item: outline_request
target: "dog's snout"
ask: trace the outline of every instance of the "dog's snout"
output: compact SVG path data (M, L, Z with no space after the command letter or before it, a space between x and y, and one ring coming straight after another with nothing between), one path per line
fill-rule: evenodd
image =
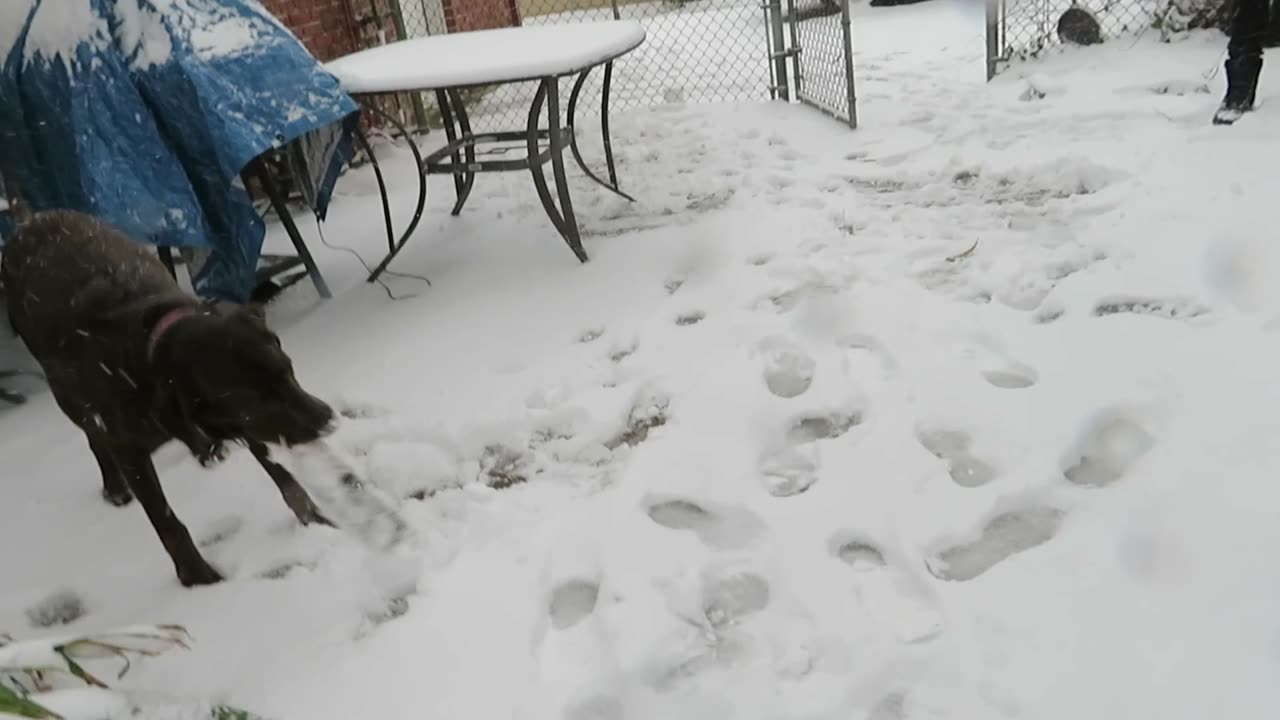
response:
M322 429L330 431L336 426L336 413L323 401L308 394L307 399L308 412L309 417L313 419L315 425Z
M332 434L336 429L336 414L328 404L296 387L296 401L291 404L291 432L285 438L292 444L300 444L310 442Z

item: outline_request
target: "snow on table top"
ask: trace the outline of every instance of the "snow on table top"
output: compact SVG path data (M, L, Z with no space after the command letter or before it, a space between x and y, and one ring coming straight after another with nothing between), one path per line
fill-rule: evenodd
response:
M511 81L569 74L622 55L640 45L647 35L644 27L636 21L599 21L592 22L504 28L410 39L358 52L327 63L325 68L339 78L345 90L352 93L389 92L416 89L435 89Z

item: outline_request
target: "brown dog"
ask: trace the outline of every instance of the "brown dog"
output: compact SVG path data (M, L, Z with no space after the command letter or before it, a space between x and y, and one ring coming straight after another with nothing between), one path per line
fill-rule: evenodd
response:
M266 325L260 308L252 306L223 309L203 304L183 292L154 252L88 214L54 210L29 217L3 247L0 268L11 323L46 374L54 398L67 417L82 430L102 472L102 495L118 507L138 498L186 587L221 581L221 574L206 562L166 500L150 456L169 440L180 440L205 467L225 458L228 443L245 444L279 488L284 500L302 523L328 523L307 493L286 469L269 459L267 443L291 446L315 441L329 432L334 416L330 406L301 389L279 339Z

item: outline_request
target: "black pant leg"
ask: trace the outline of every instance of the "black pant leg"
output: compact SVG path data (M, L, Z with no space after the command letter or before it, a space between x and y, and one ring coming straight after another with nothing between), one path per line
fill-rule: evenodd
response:
M1263 43L1270 19L1270 0L1238 0L1231 23L1226 68L1228 87L1224 105L1246 108L1253 106L1258 80L1263 62Z

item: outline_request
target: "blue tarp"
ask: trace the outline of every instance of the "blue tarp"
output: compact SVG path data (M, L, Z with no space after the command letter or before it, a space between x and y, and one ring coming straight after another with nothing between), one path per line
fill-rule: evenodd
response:
M204 297L244 302L252 289L265 228L239 178L251 159L309 133L337 138L320 170L312 206L323 217L339 169L350 157L358 107L287 29L253 0L0 0L0 167L34 209L72 208L98 215L142 241L176 247L207 248L213 253L196 278L196 290Z

